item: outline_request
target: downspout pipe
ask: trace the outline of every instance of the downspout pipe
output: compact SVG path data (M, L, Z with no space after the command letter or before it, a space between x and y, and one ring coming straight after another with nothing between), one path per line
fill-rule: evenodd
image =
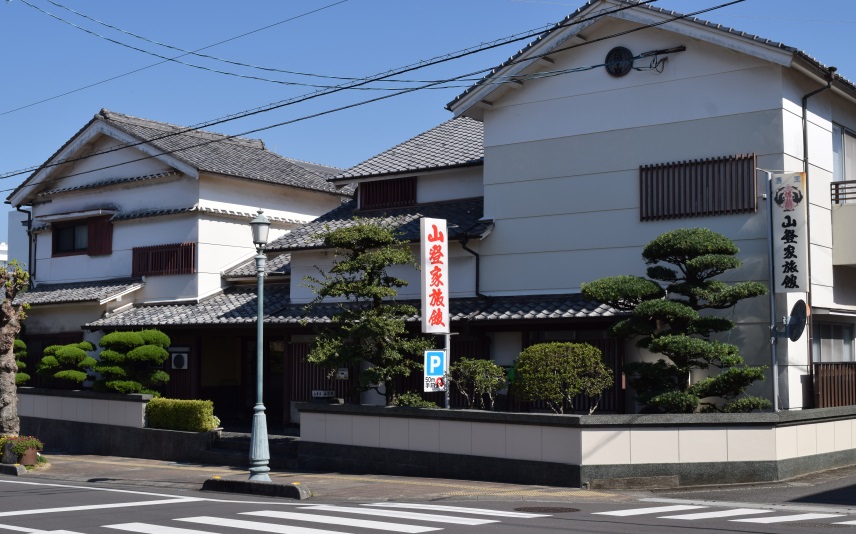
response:
M27 226L28 246L27 271L30 275L30 283L33 284L35 280L35 266L33 262L33 248L32 225L32 211L25 210L18 206L17 205L16 211L27 214Z
M459 241L463 249L471 254L475 257L475 295L481 298L486 298L488 297L480 292L480 255L475 251L469 248L467 245L469 237L465 232L459 237Z
M810 170L809 159L809 152L807 108L809 98L831 89L837 68L830 66L825 74L826 86L820 88L808 93L802 97L803 162L806 181L806 204L810 209L810 183L809 174ZM808 255L807 261L808 269L808 278L807 299L808 309L812 310L811 271L811 221L809 220L807 225ZM808 339L809 369L812 369L813 357L813 314L809 313L808 322ZM807 208L807 214L811 210Z

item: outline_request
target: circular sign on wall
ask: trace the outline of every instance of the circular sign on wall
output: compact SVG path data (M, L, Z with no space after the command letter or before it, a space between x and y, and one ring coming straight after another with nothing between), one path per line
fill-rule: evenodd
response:
M798 341L804 331L809 313L808 307L804 300L799 300L793 305L787 325L788 336L791 341Z

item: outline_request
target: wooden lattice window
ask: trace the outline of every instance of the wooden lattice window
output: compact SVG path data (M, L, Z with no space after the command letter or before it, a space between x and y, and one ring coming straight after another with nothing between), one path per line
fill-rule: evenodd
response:
M403 178L361 183L359 186L360 208L365 210L409 206L416 204L416 177Z
M757 212L756 171L755 153L735 156L640 166L640 220L645 221Z
M195 273L195 243L172 244L133 248L132 271L132 276L152 276L186 274Z

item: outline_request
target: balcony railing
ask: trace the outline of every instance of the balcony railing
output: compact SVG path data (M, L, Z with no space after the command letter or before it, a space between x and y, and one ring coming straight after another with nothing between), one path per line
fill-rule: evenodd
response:
M838 181L831 184L831 199L833 204L856 204L856 181Z

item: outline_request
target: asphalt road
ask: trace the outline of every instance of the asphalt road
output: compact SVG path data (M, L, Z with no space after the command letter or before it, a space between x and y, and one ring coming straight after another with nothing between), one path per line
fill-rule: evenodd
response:
M856 530L856 508L796 502L782 503L721 502L698 499L686 492L679 498L663 494L639 498L605 494L599 499L566 499L562 502L529 500L474 501L470 499L412 500L385 500L297 501L169 488L123 487L16 477L0 477L0 532L71 534L90 534L126 532L161 534L236 534L254 532L298 534L325 534L336 533L363 534L385 532L475 534L550 534L558 532L659 534L691 531L756 533L826 532L830 529Z

